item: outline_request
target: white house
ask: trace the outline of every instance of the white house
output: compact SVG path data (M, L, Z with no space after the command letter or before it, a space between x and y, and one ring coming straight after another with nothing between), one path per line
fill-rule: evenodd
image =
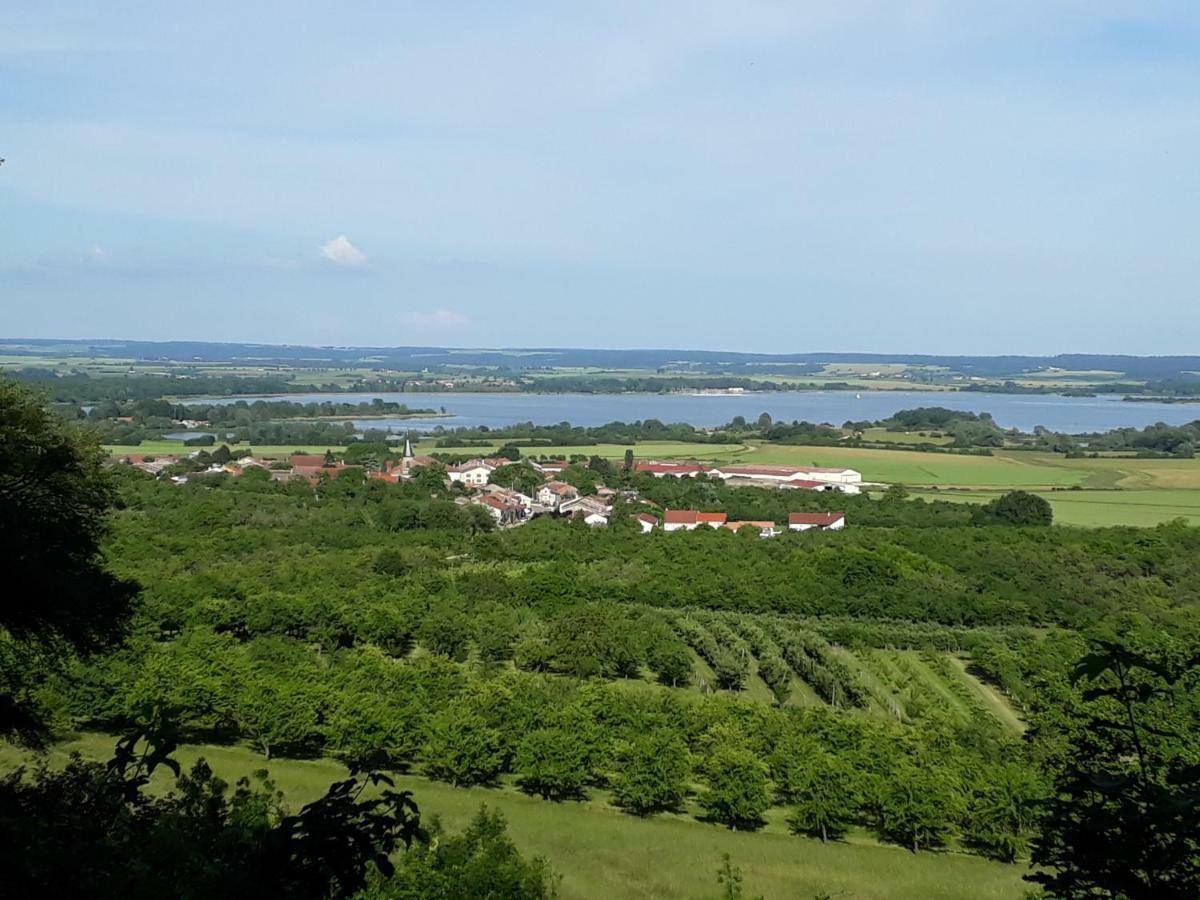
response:
M635 519L641 528L643 533L649 533L658 525L658 521L656 517L647 513L641 513L635 516Z
M584 516L584 521L589 527L607 526L609 521L606 515L594 512Z
M595 497L579 497L559 503L558 510L559 514L581 514L585 516L596 514L607 517L611 512L611 507Z
M461 464L447 467L447 475L451 481L477 487L484 487L489 481L490 475L497 467L484 460L470 460Z
M792 531L805 531L815 528L821 530L842 530L845 526L845 514L837 512L821 513L797 513L789 513L788 522L788 528Z
M535 498L539 504L557 510L561 503L577 498L579 494L575 487L565 482L557 481L550 481L537 490Z
M707 525L713 528L718 528L726 525L727 515L722 512L699 512L695 510L668 510L664 513L663 526L664 531L694 530L701 525Z

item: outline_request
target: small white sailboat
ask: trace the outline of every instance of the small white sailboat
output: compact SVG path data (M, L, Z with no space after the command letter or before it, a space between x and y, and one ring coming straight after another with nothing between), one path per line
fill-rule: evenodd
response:
M856 393L856 399L861 401L862 397L861 393Z

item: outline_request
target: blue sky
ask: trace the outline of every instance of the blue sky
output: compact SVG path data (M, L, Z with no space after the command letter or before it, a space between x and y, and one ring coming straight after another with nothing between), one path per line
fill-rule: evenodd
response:
M1200 4L1180 2L926 2L282 3L114 3L9 3L0 36L0 278L0 335L395 345L681 347L773 351L1197 353L1200 332Z

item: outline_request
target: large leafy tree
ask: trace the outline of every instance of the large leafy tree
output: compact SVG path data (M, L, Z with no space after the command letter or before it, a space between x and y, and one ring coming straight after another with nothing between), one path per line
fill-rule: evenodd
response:
M877 830L882 838L910 848L913 852L941 845L949 835L960 814L962 800L956 777L945 768L924 760L905 760L897 766L881 786L877 800Z
M1200 659L1193 646L1149 651L1126 641L1100 640L1073 671L1085 707L1056 780L1032 857L1037 869L1028 879L1040 883L1050 897L1075 898L1102 896L1146 900L1179 900L1200 896L1200 700Z
M41 396L10 380L0 378L0 545L3 549L5 590L0 606L0 733L36 740L45 727L30 696L37 674L76 654L87 654L110 647L122 638L137 587L105 569L100 544L115 496L112 481L102 467L103 454L94 436L46 411Z
M42 764L32 772L18 770L0 781L0 862L5 896L32 897L82 896L128 900L173 897L196 900L214 897L241 898L281 897L297 900L353 896L364 887L373 868L384 876L392 874L391 854L421 835L418 811L408 792L397 792L383 775L353 776L332 785L325 796L291 815L269 784L256 789L244 778L233 793L201 759L186 775L170 757L175 741L154 730L122 740L110 764L86 762L76 756L61 771ZM174 790L163 798L146 792L150 777L159 766L175 772Z
M520 785L525 790L539 795L548 800L559 800L581 796L589 774L587 765L588 747L577 732L560 727L532 730L518 745L514 763Z
M840 763L834 755L822 750L804 760L789 787L795 798L793 807L788 819L789 826L796 833L819 838L822 842L843 837L852 823L857 810L857 799L850 767Z
M999 524L1019 526L1049 526L1053 520L1053 509L1046 499L1036 494L1020 490L1009 492L976 510L973 517L977 524Z
M630 812L642 816L678 808L686 796L690 769L688 751L681 739L669 730L663 729L639 735L617 746L614 753L614 771L610 779L614 797L620 806Z
M459 786L494 783L505 767L507 761L502 734L468 703L456 700L431 718L424 750L425 770L431 777Z
M713 751L706 762L704 772L707 789L701 794L700 803L710 818L735 830L739 828L757 828L762 824L763 816L771 801L767 767L752 750L731 746L720 746Z
M507 833L503 816L483 806L462 834L445 836L436 822L430 829L431 835L418 841L403 857L392 879L374 878L360 900L379 900L423 898L489 898L493 900L545 900L557 896L558 878L542 858L523 859Z

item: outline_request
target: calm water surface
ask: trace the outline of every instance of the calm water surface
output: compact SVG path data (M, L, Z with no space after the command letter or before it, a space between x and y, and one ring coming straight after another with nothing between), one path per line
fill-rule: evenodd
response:
M653 418L669 423L684 422L700 427L721 425L740 415L751 421L765 411L777 420L796 420L839 425L848 420L879 420L908 407L931 406L990 413L1001 427L1029 431L1040 425L1055 431L1075 433L1105 431L1123 427L1142 427L1159 422L1182 424L1200 419L1200 405L1125 401L1114 395L1084 398L1049 395L1016 395L914 391L798 391L735 395L427 393L357 393L272 395L271 399L285 399L302 403L325 401L368 402L376 398L417 407L445 409L446 417L361 420L358 426L423 431L444 428L488 426L492 428L526 422L542 425L564 422L585 426ZM215 398L206 402L264 399L255 397Z

